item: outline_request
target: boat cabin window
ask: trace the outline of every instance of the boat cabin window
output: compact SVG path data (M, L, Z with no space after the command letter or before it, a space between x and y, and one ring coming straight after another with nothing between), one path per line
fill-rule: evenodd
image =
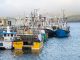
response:
M8 25L11 26L11 21L8 21Z
M13 37L13 34L11 34L11 37Z
M6 35L7 34L4 34L4 38Z
M9 34L8 35L9 37Z

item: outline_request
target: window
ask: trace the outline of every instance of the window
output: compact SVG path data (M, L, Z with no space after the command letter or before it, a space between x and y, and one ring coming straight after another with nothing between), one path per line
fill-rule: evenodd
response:
M13 34L11 34L11 37L13 37Z
M8 35L9 37L9 34Z
M11 26L11 21L8 21L8 25Z
M6 34L3 35L6 36Z

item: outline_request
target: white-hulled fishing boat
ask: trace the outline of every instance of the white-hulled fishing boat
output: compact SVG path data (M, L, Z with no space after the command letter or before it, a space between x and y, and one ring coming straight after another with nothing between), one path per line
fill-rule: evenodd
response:
M3 36L2 35L3 39L4 40L0 41L0 47L2 47L6 49L12 49L12 44L13 40L16 35L16 32L11 31L10 27L8 25L6 29L8 30L6 30L1 33Z

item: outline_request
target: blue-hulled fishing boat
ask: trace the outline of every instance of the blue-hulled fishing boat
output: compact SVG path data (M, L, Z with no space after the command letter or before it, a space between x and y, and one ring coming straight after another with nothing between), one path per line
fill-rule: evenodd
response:
M63 18L60 19L62 20L58 20L58 26L59 26L57 30L55 31L56 37L62 38L70 36L69 35L70 31L69 27L70 28L67 24L66 18L67 19L66 17L65 19L64 12L63 10Z

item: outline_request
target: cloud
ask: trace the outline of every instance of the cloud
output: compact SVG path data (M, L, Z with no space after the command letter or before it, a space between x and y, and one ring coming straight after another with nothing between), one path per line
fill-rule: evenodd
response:
M59 13L62 8L66 10L67 11L71 11L69 13L66 14L69 14L71 12L72 13L78 13L80 11L80 7L78 6L80 6L79 2L80 2L79 0L0 0L0 16L24 16L25 14L29 14L33 9L37 9L38 8L39 9L41 13L47 13L47 12L51 14L55 14Z

